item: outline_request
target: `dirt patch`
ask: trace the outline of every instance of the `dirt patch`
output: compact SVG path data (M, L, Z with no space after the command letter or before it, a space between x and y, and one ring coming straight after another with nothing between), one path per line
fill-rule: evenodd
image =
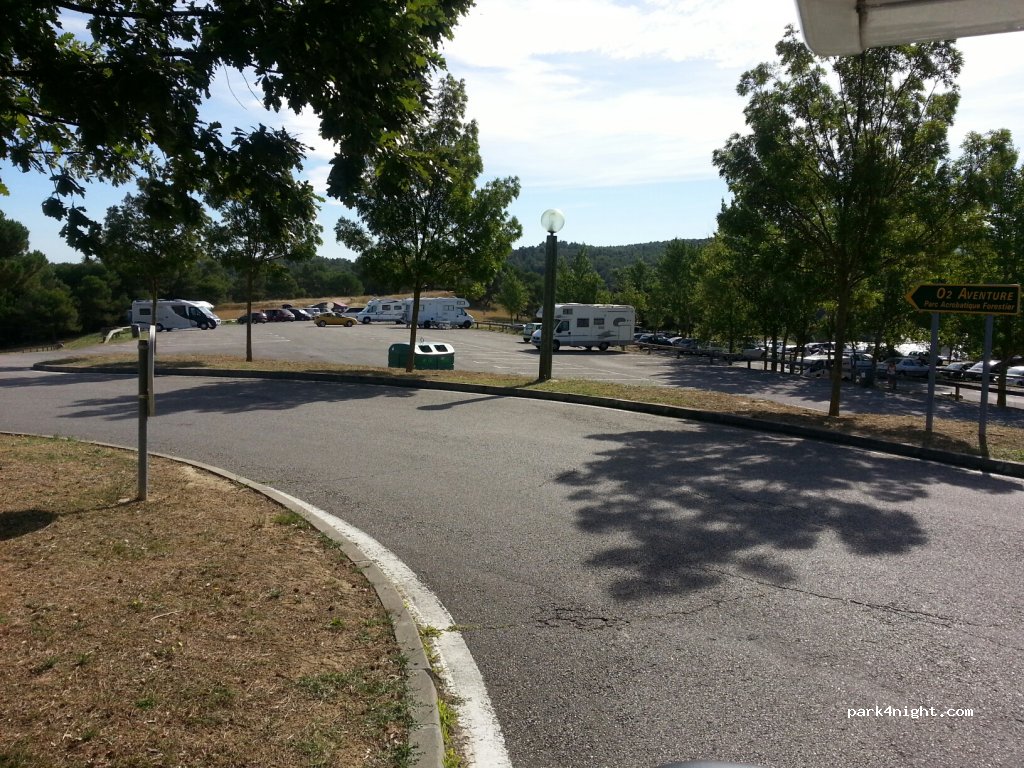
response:
M151 458L148 502L136 503L135 455L71 441L0 437L0 691L0 766L396 766L407 764L409 715L403 666L388 617L364 577L336 547L298 517L252 491L193 468Z

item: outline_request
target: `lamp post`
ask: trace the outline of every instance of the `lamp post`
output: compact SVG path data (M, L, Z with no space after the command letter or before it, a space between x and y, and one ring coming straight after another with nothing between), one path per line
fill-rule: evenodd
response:
M538 381L548 381L552 374L552 353L554 330L555 282L557 264L557 233L564 226L565 218L559 209L548 209L542 214L541 221L542 225L548 233L546 241L544 292L541 321L541 339L539 373Z

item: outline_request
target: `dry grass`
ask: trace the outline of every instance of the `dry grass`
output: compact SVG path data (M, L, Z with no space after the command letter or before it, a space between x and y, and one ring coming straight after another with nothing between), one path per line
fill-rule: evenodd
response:
M405 697L404 672L389 619L363 576L334 546L298 517L250 490L186 466L160 460L151 461L149 501L135 503L136 465L132 454L70 441L0 436L0 734L0 767L15 768L74 766L399 766L407 764L409 713Z
M926 434L921 417L877 414L853 414L832 418L820 412L747 396L730 395L708 390L671 387L628 385L588 380L554 380L540 384L530 377L467 371L417 371L410 373L397 369L303 361L284 361L266 360L247 362L242 357L178 355L161 358L160 367L164 369L213 369L247 371L276 371L300 373L341 373L351 375L384 376L418 380L434 380L499 387L540 390L661 404L744 416L766 420L819 428L973 455L980 455L977 422L935 418L931 435ZM990 421L987 427L987 446L990 458L1024 462L1024 429ZM137 368L137 359L128 352L57 359L48 362L83 367L114 367L134 372Z

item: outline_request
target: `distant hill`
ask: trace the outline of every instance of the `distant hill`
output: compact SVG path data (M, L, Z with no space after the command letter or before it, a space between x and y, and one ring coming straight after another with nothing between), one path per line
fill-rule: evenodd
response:
M663 255L670 241L663 241L617 246L594 246L581 243L558 241L558 259L572 259L580 250L585 248L592 264L599 274L610 284L613 273L616 269L629 266L641 259L653 266ZM524 271L544 275L545 249L544 242L534 246L525 246L514 250L509 258L508 263ZM683 239L684 242L700 245L707 243L709 239Z

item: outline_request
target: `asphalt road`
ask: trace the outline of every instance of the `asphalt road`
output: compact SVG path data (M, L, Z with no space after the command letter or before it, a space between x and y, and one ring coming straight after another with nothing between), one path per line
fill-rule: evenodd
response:
M1024 762L1024 637L1022 481L826 445L603 409L440 392L316 383L160 378L156 417L150 424L151 448L214 464L300 497L364 530L397 554L437 594L454 617L485 679L515 768L645 768L682 759L738 760L779 768L835 766L1021 766ZM28 356L0 357L0 429L77 436L131 445L135 439L135 381L130 377L25 371ZM948 709L972 709L972 717L939 717Z

